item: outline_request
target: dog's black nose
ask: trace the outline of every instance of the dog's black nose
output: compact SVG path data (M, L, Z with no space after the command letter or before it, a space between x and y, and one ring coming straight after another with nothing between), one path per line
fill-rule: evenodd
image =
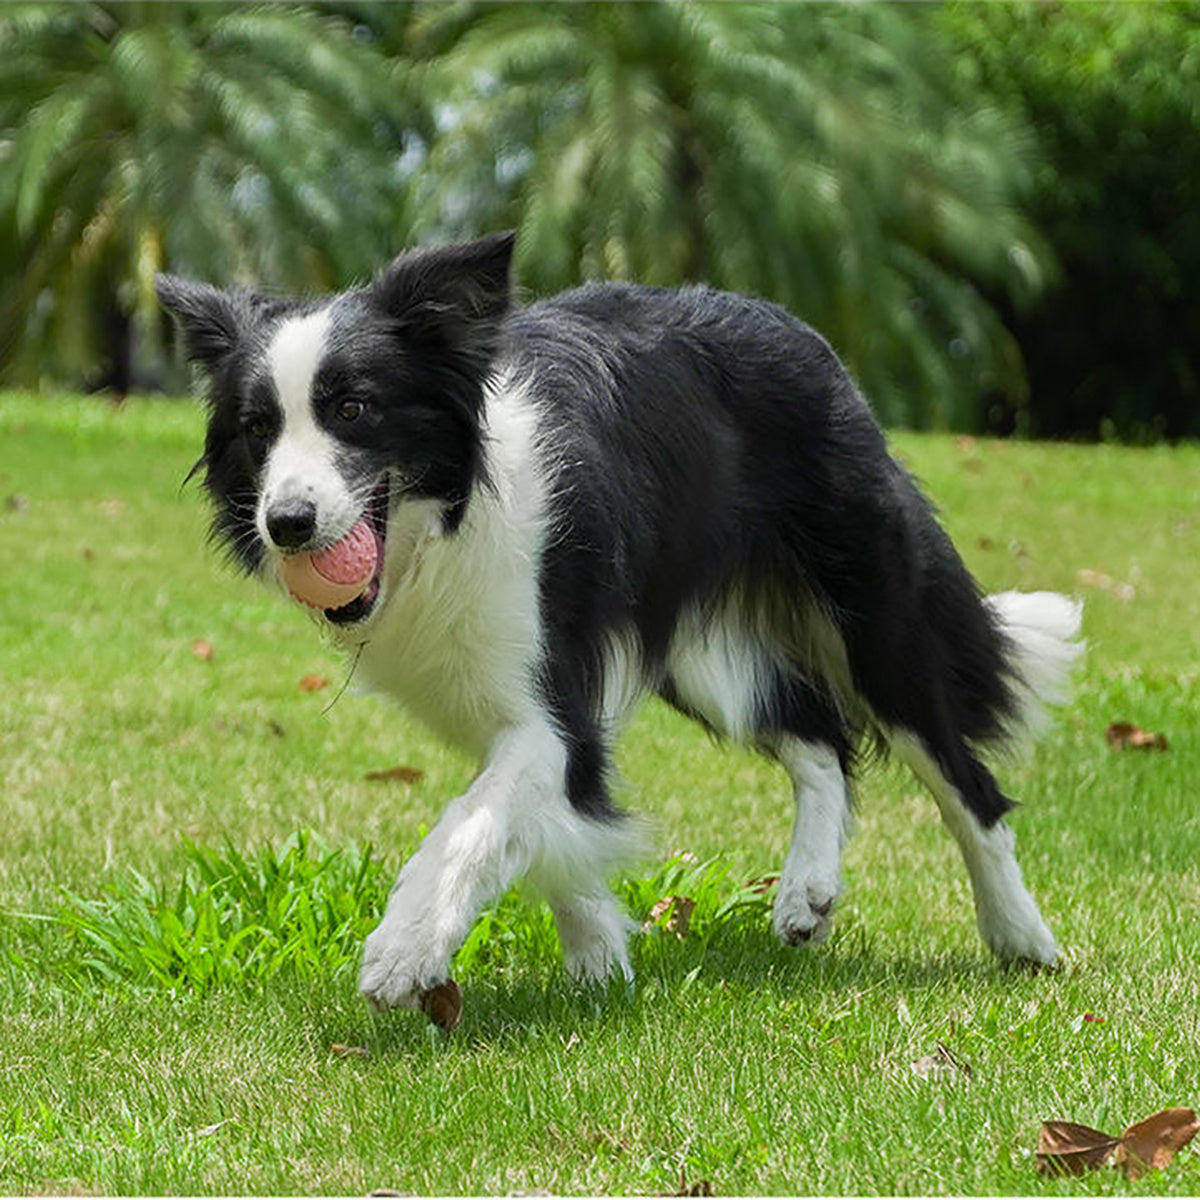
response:
M275 545L282 549L295 549L307 543L314 534L316 522L316 505L309 500L287 500L272 506L266 514L267 531Z

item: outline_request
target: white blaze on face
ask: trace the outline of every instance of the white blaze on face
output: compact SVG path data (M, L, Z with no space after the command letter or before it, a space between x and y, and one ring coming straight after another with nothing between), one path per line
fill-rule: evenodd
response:
M265 462L257 512L257 527L266 544L271 544L265 523L269 507L288 501L306 499L316 504L316 543L327 544L337 540L352 528L360 513L346 482L337 468L337 440L317 423L312 404L312 386L325 349L332 311L328 308L283 321L267 349L267 361L280 405L282 424L278 439L271 448Z

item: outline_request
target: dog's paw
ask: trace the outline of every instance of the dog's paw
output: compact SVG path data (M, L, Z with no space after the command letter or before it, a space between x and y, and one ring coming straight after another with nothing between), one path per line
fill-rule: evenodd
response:
M774 907L773 925L778 938L787 945L814 945L825 940L831 931L833 911L840 888L838 879L798 879L790 880L784 877Z
M621 978L631 984L633 980L633 971L623 938L616 942L600 936L590 940L577 942L569 947L564 946L564 964L568 974L573 980L582 985L604 984L610 980Z
M635 924L620 910L611 894L603 891L594 894L578 893L565 900L558 898L551 901L566 971L573 979L582 984L596 984L620 977L631 983L633 975L627 944Z
M391 926L385 921L365 940L359 982L360 991L372 1006L379 1011L395 1008L418 1008L424 994L447 981L449 976L448 954L432 952L402 930Z
M1032 898L1026 894L1009 897L1007 905L980 906L978 913L978 924L985 943L1000 960L1010 963L1024 963L1042 967L1052 967L1058 962L1059 952L1055 939Z

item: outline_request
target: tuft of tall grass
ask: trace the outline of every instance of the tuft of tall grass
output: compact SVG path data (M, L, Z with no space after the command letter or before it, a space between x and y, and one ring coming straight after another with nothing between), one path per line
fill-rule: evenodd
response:
M94 982L96 977L146 986L197 991L232 985L256 984L282 972L336 974L353 966L362 938L370 931L385 901L390 881L384 862L371 856L371 847L328 849L309 831L298 831L278 849L264 849L246 858L230 845L218 850L185 843L184 869L178 881L154 883L135 871L118 873L100 898L90 899L68 891L54 918L74 943L60 966L66 976Z
M79 985L102 982L197 993L232 986L255 989L277 974L335 977L355 970L362 941L380 918L393 876L391 865L372 855L370 846L329 849L313 831L299 830L280 847L243 855L229 845L220 850L184 843L184 869L177 880L153 882L134 870L121 872L109 882L103 895L92 899L65 890L63 903L48 917L69 939L56 957L60 974ZM764 921L770 904L763 884L736 884L729 866L718 858L702 862L680 853L648 875L621 880L617 893L645 939L639 950L653 955L662 940L682 936L701 944L728 924ZM455 959L454 972L459 979L492 969L549 966L558 960L558 944L552 916L545 903L533 903L513 892L484 910ZM686 928L671 922L671 910L656 914L656 904L675 896L687 910Z

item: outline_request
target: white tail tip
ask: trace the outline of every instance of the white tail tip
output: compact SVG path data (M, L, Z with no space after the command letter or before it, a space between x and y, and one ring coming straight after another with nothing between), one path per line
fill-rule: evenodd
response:
M1082 603L1067 596L1050 592L1024 593L1012 591L986 597L985 601L992 609L1004 634L1012 643L1012 662L1017 684L1018 711L1010 731L1017 742L1028 740L1044 727L1048 720L1045 706L1064 703L1068 697L1071 670L1086 646L1079 636L1082 617Z

